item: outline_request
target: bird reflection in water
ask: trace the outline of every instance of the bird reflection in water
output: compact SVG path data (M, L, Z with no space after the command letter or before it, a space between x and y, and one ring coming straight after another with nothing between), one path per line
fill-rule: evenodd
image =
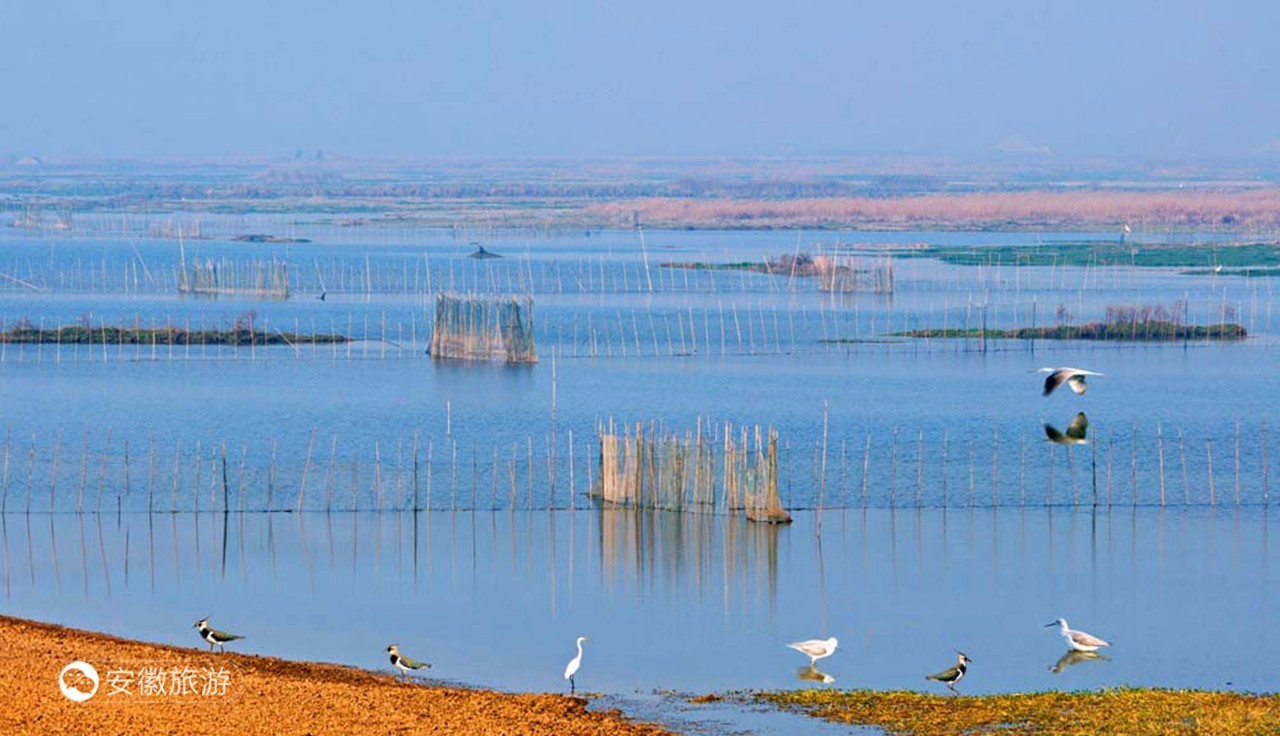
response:
M1080 412L1073 418L1065 432L1059 431L1054 425L1047 423L1043 424L1048 441L1055 444L1068 445L1085 444L1087 440L1088 420L1084 412Z
M831 675L819 670L811 665L801 667L797 669L797 678L801 680L831 684L835 682L835 678Z
M1060 674L1068 667L1087 661L1109 661L1110 658L1096 652L1071 650L1069 648L1053 665L1049 666L1049 670L1054 674Z

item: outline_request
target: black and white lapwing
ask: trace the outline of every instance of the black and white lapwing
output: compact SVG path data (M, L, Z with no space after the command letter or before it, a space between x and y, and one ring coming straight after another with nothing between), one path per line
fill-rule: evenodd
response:
M1048 396L1065 383L1075 394L1084 394L1087 388L1086 381L1086 376L1102 376L1102 373L1070 367L1060 367L1056 368L1044 367L1032 372L1049 373L1044 382L1043 396Z
M225 643L244 638L243 636L232 634L211 628L208 624L208 618L202 618L193 625L198 629L202 638L209 643L211 653L216 645L218 646L220 651L225 651Z
M431 667L430 663L421 662L405 656L401 654L397 644L392 644L385 649L389 654L391 664L407 677L412 670L417 670Z
M968 666L972 660L962 652L956 650L958 657L958 661L956 665L942 672L932 675L926 676L926 679L944 683L953 694L958 694L954 686L957 683L965 676Z

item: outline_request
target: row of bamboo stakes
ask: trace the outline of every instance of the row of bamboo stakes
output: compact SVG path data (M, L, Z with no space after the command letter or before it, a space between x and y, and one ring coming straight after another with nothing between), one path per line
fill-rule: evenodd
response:
M888 261L888 256L852 251L820 251L819 257L850 265L858 274L855 280L836 271L818 278L750 271L661 267L650 264L646 252L611 256L534 258L528 250L499 259L479 260L464 258L462 253L398 255L327 260L299 258L272 261L220 257L216 265L222 273L237 275L221 287L248 295L264 291L276 293L364 295L419 294L445 291L542 294L745 293L780 293L864 291L895 292L903 285L920 284L930 291L985 293L999 296L1112 291L1131 292L1145 288L1134 278L1145 270L1120 264L1034 267L998 262L959 266L917 259ZM192 285L197 276L181 263L152 268L136 249L131 257L123 248L120 257L56 262L29 256L0 261L0 289L113 294L174 294ZM1228 284L1244 287L1273 301L1272 279L1241 279L1224 275L1187 283L1194 287L1224 292ZM700 256L698 261L709 263L739 256L728 253ZM215 264L206 257L200 266L209 278ZM897 275L894 265L911 264L904 275Z
M1023 435L1015 442L1002 440L997 429L981 445L975 436L953 437L946 431L926 444L924 431L871 435L828 446L825 410L822 439L813 445L811 475L796 466L798 451L771 431L749 430L708 422L683 435L640 425L600 429L585 454L569 431L565 464L553 428L536 452L533 436L482 452L478 437L468 443L449 433L439 442L415 433L392 444L373 443L372 457L340 449L336 435L317 448L318 430L312 430L301 465L282 462L276 437L251 465L247 445L173 443L171 451L150 438L143 449L106 431L99 445L86 432L78 449L58 432L50 449L7 428L0 457L0 513L133 511L160 512L197 511L250 512L358 510L375 511L505 508L575 508L582 494L609 504L668 510L720 513L744 512L763 520L800 508L1111 505L1270 505L1269 431L1265 420L1249 432L1237 421L1233 441L1224 449L1208 438L1192 443L1181 430L1172 435L1159 424L1141 456L1136 426L1125 443L1097 431L1089 444L1062 447ZM799 501L792 486L807 485Z

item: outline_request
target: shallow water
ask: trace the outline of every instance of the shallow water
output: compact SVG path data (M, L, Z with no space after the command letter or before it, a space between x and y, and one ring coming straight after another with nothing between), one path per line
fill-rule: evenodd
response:
M317 240L307 245L185 244L103 234L61 239L0 231L0 272L48 287L41 292L6 281L0 291L0 321L42 323L225 325L251 309L264 330L336 331L361 338L350 345L268 349L0 345L0 513L5 613L186 646L200 646L190 622L211 614L214 625L248 636L238 650L382 669L387 642L435 663L433 677L512 690L557 690L576 635L590 635L579 685L637 713L682 711L654 693L825 686L786 642L835 635L842 647L819 667L835 687L941 689L922 677L949 666L958 647L975 659L960 689L972 693L1139 685L1272 691L1267 618L1275 587L1272 494L1279 445L1270 413L1280 389L1280 349L1269 281L1189 276L1165 269L971 268L901 259L895 294L830 296L773 276L657 269L660 260L747 260L793 251L796 233L648 233L644 252L634 232L490 237L485 246L517 256L500 262L466 260L470 242L440 231L363 232L268 217L254 224ZM586 491L600 464L596 433L613 421L683 433L700 426L718 448L728 423L780 432L780 492L796 523L762 528L730 515L599 510ZM1181 301L1194 322L1234 314L1256 335L1241 344L1112 344L888 339L885 333L926 326L1046 324L1060 303L1078 319L1095 319L1107 305ZM517 368L434 362L424 355L432 307L420 294L431 288L533 289L541 363ZM286 258L303 286L289 301L182 299L159 286L181 257ZM1075 234L800 233L800 241L980 244L1082 239ZM1103 659L1058 663L1065 646L1046 622L1058 617L1115 643ZM1100 371L1086 394L1040 397L1040 365L1076 365ZM693 721L727 719L729 728L787 732L799 721L694 708ZM1061 427L1086 411L1090 443L1068 448L1045 443L1044 423ZM212 217L210 231L241 227Z
M783 646L789 641L834 635L842 640L838 653L818 665L840 687L934 689L922 676L946 667L959 647L975 660L961 690L972 693L1134 685L1274 691L1265 613L1275 602L1277 561L1269 540L1276 522L1261 510L983 510L965 511L825 511L821 538L815 535L816 515L804 512L788 527L766 527L721 517L622 511L292 515L8 515L3 517L5 613L185 646L200 646L189 622L210 614L214 624L249 637L235 647L242 651L381 668L387 642L433 662L432 676L511 690L557 690L576 635L590 636L578 685L585 691L621 694L659 689L698 692L812 685L799 677L805 658ZM1041 627L1058 616L1113 643L1105 658L1050 671L1066 649L1054 630Z

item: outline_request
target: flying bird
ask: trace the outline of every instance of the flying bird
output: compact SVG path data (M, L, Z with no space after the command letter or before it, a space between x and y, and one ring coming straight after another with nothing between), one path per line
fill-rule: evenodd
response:
M944 683L951 692L958 694L954 686L957 683L963 678L967 671L967 667L972 661L968 656L956 649L958 660L956 665L942 672L932 675L926 676L926 679Z
M1069 629L1065 619L1059 618L1045 625L1045 627L1059 626L1059 632L1071 650L1083 652L1093 652L1102 647L1110 646L1110 643L1084 632Z
M416 670L426 668L430 668L430 663L421 662L405 656L400 653L397 643L387 646L386 650L389 654L391 664L407 677L411 670Z
M788 647L796 650L806 655L810 658L810 667L813 667L817 660L830 656L836 651L838 644L837 638L833 637L823 640L809 640L787 644Z
M194 624L194 628L197 628L202 638L209 643L211 653L216 645L218 646L220 651L225 651L225 643L244 638L243 636L232 634L211 628L208 624L208 618L202 618Z
M583 654L582 643L590 639L583 636L579 636L576 641L577 649L577 655L569 661L565 669L564 678L569 680L571 685L571 695L575 690L575 685L574 676L579 669L581 664Z
M1043 367L1033 372L1048 373L1044 383L1043 396L1048 396L1055 390L1064 384L1068 385L1076 394L1083 394L1086 390L1086 376L1100 376L1104 374L1087 370L1068 367L1053 368L1049 367Z
M1048 423L1043 424L1049 442L1065 445L1085 444L1087 440L1088 419L1084 412L1079 412L1069 424L1065 433Z

